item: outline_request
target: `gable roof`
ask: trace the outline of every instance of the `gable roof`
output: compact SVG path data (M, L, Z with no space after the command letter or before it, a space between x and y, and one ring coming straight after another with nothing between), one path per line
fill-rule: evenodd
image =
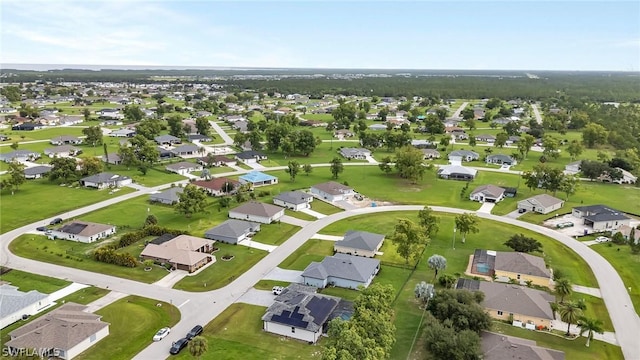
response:
M465 282L468 287L478 282L478 289L485 294L485 298L481 304L483 307L500 311L534 317L548 319L553 319L553 312L550 305L556 299L551 295L542 291L512 284L481 281L467 279Z
M505 189L497 186L492 185L488 184L490 185L485 185L479 186L472 191L471 194L472 195L479 193L481 193L497 198L503 195L505 191Z
M26 307L48 297L48 294L41 293L36 290L33 290L26 292L19 291L17 287L7 284L0 285L0 305L0 319L17 312Z
M56 230L56 231L64 233L76 235L81 236L93 236L103 232L111 229L115 227L114 225L108 225L77 220L64 225Z
M493 154L487 156L487 160L495 160L508 161L512 161L514 160L513 157L507 155L501 154Z
M254 150L247 150L249 151L244 151L236 154L235 156L241 159L249 159L261 157L265 157L266 156L262 153Z
M270 175L257 171L252 171L250 172L240 176L239 178L251 183L260 182L271 181L275 179L277 179L277 177Z
M115 181L120 181L125 180L130 178L128 177L119 175L111 173L105 172L103 172L90 176L80 179L84 182L99 183L107 183Z
M350 230L345 233L344 239L335 243L336 246L339 246L368 251L373 251L377 250L379 245L383 242L385 237L384 235L361 231Z
M537 206L550 207L555 205L559 203L563 203L564 201L562 200L547 194L540 194L534 196L527 199L522 200L521 202L526 202Z
M35 175L49 173L47 172L51 171L52 167L48 166L40 165L42 166L38 166L27 168L26 167L23 171L24 174L28 176L31 175Z
M334 255L325 257L320 263L316 262L312 262L303 272L301 276L306 277L325 280L329 277L332 277L362 282L366 282L380 265L380 261L376 259L354 256L338 253Z
M279 200L288 203L293 204L297 204L295 205L306 203L309 199L313 197L313 196L307 193L300 191L290 191L284 192L279 194L274 197L274 200Z
M74 152L80 150L80 149L74 146L70 145L62 145L54 147L45 149L45 154L55 154L67 152Z
M366 156L366 155L370 155L371 153L368 149L360 148L342 148L341 147L340 152L343 156L348 157L361 155Z
M201 168L201 165L190 162L189 162L184 161L176 163L167 165L166 168L169 169L173 170L188 169L192 169Z
M599 204L600 205L581 206L583 207L575 207L574 209L586 214L582 218L595 222L605 221L620 220L625 220L630 219L625 214L618 210Z
M539 360L564 360L565 356L564 352L537 346L535 341L511 336L482 331L481 336L481 344L484 360L511 360L516 359Z
M62 135L51 139L50 141L51 143L62 142L76 142L81 140L77 137L70 135Z
M184 190L184 188L179 186L175 186L177 187L172 187L161 192L153 194L150 194L150 200L155 201L163 200L167 200L173 202L179 201L179 194L181 194Z
M193 152L198 152L200 148L198 146L191 144L186 144L173 148L175 149L171 149L171 152L175 154Z
M461 166L463 165L444 165L439 168L438 173L442 175L458 174L462 174L474 176L477 174L477 170L472 168Z
M260 224L241 220L229 219L215 227L210 229L205 232L205 237L220 237L218 236L237 238L250 232L257 226Z
M346 193L344 192L349 192L353 190L353 188L333 181L329 181L329 182L313 185L312 188L315 188L325 193L332 195L338 195Z
M315 293L315 288L296 284L292 284L283 290L281 294L276 297L274 302L267 310L265 314L262 318L263 321L278 323L314 332L320 331L339 302L340 299Z
M234 189L240 185L238 181L224 177L215 178L208 180L200 180L192 182L191 184L204 188L216 191L222 191L224 184L229 183L233 186Z
M179 142L181 141L180 138L170 135L159 135L154 138L154 142L155 141L159 143L163 143L167 142L168 143Z
M163 242L155 243L149 243L141 253L140 256L147 256L162 259L172 263L182 264L190 266L196 264L210 255L206 253L196 251L204 246L213 244L213 241L187 235L180 235Z
M496 252L495 261L495 270L506 271L521 274L550 278L551 276L550 271L547 269L543 258L524 253L516 252Z
M273 205L255 201L251 201L230 210L232 212L236 212L244 214L257 216L262 217L271 217L275 215L284 211L284 209L280 207Z
M452 151L449 155L449 157L453 156L470 157L475 158L479 158L479 154L473 151L465 150L454 150L456 151Z

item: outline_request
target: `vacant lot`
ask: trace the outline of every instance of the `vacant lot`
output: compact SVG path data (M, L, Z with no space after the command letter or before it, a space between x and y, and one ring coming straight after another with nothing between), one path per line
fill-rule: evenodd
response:
M41 275L25 272L18 270L12 269L2 274L1 278L3 282L9 283L13 286L18 287L20 291L27 292L32 290L36 290L42 293L49 294L61 289L72 283L71 282L59 279Z
M625 285L630 291L630 296L633 302L636 313L640 314L640 275L637 270L640 269L640 254L632 254L630 250L629 246L624 246L612 244L610 247L608 243L607 245L598 246L594 246L591 248L604 257L616 270L622 279Z

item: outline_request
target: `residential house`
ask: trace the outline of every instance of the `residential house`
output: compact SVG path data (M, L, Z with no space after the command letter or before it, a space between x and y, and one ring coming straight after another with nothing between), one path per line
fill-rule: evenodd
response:
M255 201L250 201L239 206L229 211L229 217L234 219L247 220L249 221L267 224L277 221L284 215L284 209L280 207Z
M33 161L39 159L41 156L41 154L37 152L29 150L15 150L10 152L0 154L0 160L1 160L7 163L10 163L14 161L22 162L27 161Z
M427 159L431 160L432 159L436 159L440 158L440 153L435 149L422 149L423 155L423 159L427 160Z
M34 122L24 122L26 123L17 124L13 126L12 125L12 130L17 131L31 131L41 129L45 127L43 124Z
M506 142L506 145L512 145L520 141L520 137L518 136L509 136Z
M310 188L310 193L319 198L320 199L330 202L341 201L346 199L351 196L355 195L354 189L350 187L333 181L328 182L314 185Z
M181 144L181 139L177 137L170 135L159 135L154 138L154 140L158 145L165 146L171 146L177 144Z
M234 194L242 184L238 181L224 177L215 178L208 180L200 180L190 183L195 186L199 187L203 189L211 196L221 196L225 195Z
M411 145L419 149L424 149L432 147L434 145L431 141L422 139L412 139L410 143Z
M115 130L109 133L110 138L111 137L124 137L131 138L135 136L136 135L136 131L135 130L123 128L124 129L121 129Z
M208 167L213 166L217 167L224 166L234 166L237 164L237 160L228 158L228 157L221 155L215 155L213 156L201 157L197 160L199 164Z
M244 121L248 120L243 116L239 115L230 115L225 118L226 123L227 122L230 123L234 123L240 121Z
M240 121L238 121L234 123L233 122L232 128L242 133L247 133L249 132L248 125L249 127L249 122L244 120Z
M156 146L156 150L158 151L159 159L162 160L170 159L176 156L172 151L160 146Z
M572 209L572 215L577 218L583 220L583 224L591 228L595 231L609 231L617 229L621 226L624 225L630 226L631 219L622 212L603 205L593 205L587 206L576 207Z
M518 210L523 209L526 211L536 212L542 214L547 214L551 212L559 209L563 207L565 201L562 200L547 194L541 194L533 196L527 199L522 200L517 203Z
M387 130L387 125L381 124L373 124L367 127L370 128L368 129L375 131L383 131Z
M550 303L555 302L555 297L546 292L522 286L511 284L464 279L458 279L456 289L464 289L472 291L481 291L484 295L484 299L481 303L490 316L496 319L509 321L532 330L538 327L550 328L554 316Z
M475 136L475 140L478 141L490 143L494 143L496 139L497 138L493 135L485 134L480 134L482 135L477 135Z
M495 280L505 282L515 281L523 285L530 281L533 284L552 288L551 273L549 269L547 269L543 258L524 253L514 252L499 252L488 250L476 249L473 256L470 270L472 274L488 277L495 277Z
M259 223L233 219L229 219L215 227L206 231L204 236L205 238L231 244L236 244L248 238L260 230L260 225Z
M51 158L60 157L72 157L82 153L82 150L78 148L71 145L64 145L51 148L46 148L44 151L45 155Z
M354 159L361 160L365 160L369 157L371 156L371 152L369 150L362 148L342 148L338 151L343 157L349 160Z
M196 171L202 171L203 169L202 165L195 163L182 161L177 163L167 165L165 168L167 171L176 173L180 175L184 175Z
M320 262L311 262L305 269L301 275L304 284L320 288L324 288L330 285L338 287L353 289L357 289L361 286L367 288L380 269L380 260L338 253L332 256L327 256Z
M76 145L81 144L83 140L77 137L68 135L63 135L50 139L50 143L53 145Z
M488 155L486 158L486 164L490 164L511 165L512 166L517 164L517 161L512 157L507 155L501 154L491 154L493 155Z
M33 166L35 167L25 168L23 171L24 174L26 179L36 179L44 177L45 175L51 171L52 167L48 166Z
M578 160L565 165L565 169L563 173L573 175L578 174L581 170L581 166L582 160Z
M326 331L328 323L331 318L332 313L337 309L341 299L325 295L317 294L315 288L296 284L291 284L286 288L275 298L274 302L266 311L262 318L264 331L304 341L313 344L317 342Z
M475 108L473 111L474 113L474 119L479 120L484 118L485 116L485 111L482 109Z
M344 240L336 241L334 245L334 252L358 256L373 258L380 249L384 241L385 237L384 235L361 231L350 230L345 233Z
M215 256L211 255L213 248L214 241L187 235L180 235L176 236L170 235L157 238L148 243L140 255L142 259L155 261L159 263L170 264L174 270L183 270L191 273L208 264L216 261Z
M109 164L118 165L122 163L122 159L119 154L115 153L108 153L106 156L104 155L101 157L102 161Z
M640 243L640 229L631 227L632 226L626 225L622 225L617 229L611 232L614 236L617 233L621 233L625 240L629 241L635 244L636 244Z
M123 121L119 120L105 120L100 123L101 126L119 126L123 125Z
M116 233L116 226L108 224L108 225L83 221L79 220L75 220L62 226L57 229L52 229L50 234L48 236L54 239L62 239L85 243L91 243L107 237Z
M445 179L458 180L469 181L474 179L477 174L477 170L472 168L467 167L460 165L444 165L439 168L437 172L439 177Z
M104 119L108 119L121 120L125 118L124 114L120 113L121 112L117 109L102 109L98 111L96 111L96 113L100 118Z
M254 164L267 159L266 155L258 151L250 150L246 151L244 151L236 154L236 159L241 162L248 165L249 164Z
M85 187L91 187L101 189L109 187L120 187L125 186L132 183L132 179L126 176L123 176L106 172L102 172L97 174L86 177L79 180L80 184Z
M38 351L38 356L44 358L52 358L70 360L77 356L109 335L109 323L101 321L101 316L87 312L88 306L69 302L9 333L10 340L5 343L6 352L18 354Z
M480 157L479 154L473 151L465 150L456 150L449 153L448 157L451 161L452 160L459 158L463 161L467 161L468 162L476 160L479 160Z
M274 176L270 175L257 171L252 171L243 175L239 176L239 180L241 184L250 184L252 188L256 187L272 185L278 183L278 178Z
M187 135L187 140L191 142L196 142L194 141L203 142L208 142L212 141L212 138L211 137L207 135L197 134L189 134L191 135Z
M174 155L182 157L191 157L196 155L201 152L201 148L195 145L191 144L186 144L184 145L178 146L170 150Z
M354 134L351 130L347 129L338 129L340 130L335 130L333 135L334 137L340 139L338 140L342 140L349 137L353 137L355 135Z
M511 336L507 335L483 331L481 334L481 347L483 355L482 360L500 360L515 359L538 360L565 360L565 356L564 352L556 350L538 346L535 341Z
M300 191L288 191L276 195L273 199L274 204L295 211L311 207L311 203L313 200L313 195Z
M31 316L36 314L48 307L52 304L48 294L44 294L36 290L31 290L27 292L18 291L18 287L3 283L0 287L0 312L0 330L20 320L25 316Z
M637 180L637 177L631 173L621 168L618 167L614 169L621 173L621 177L617 179L613 179L610 174L606 172L599 176L598 179L603 182L607 182L619 184L635 184Z
M180 194L184 191L184 187L176 186L165 190L150 194L149 199L151 202L155 202L164 204L171 205L178 203L180 199Z
M471 193L470 196L470 200L477 201L482 203L487 202L492 203L496 203L504 199L505 195L505 190L504 188L492 185L484 185L476 187Z

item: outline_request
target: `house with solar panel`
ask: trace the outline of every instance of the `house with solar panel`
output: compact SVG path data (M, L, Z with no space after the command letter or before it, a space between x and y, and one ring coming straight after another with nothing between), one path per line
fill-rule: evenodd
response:
M380 269L380 260L338 253L334 255L325 257L321 262L313 262L305 269L301 275L303 284L320 288L324 288L328 286L333 286L351 289L357 289L361 286L365 288L369 286L373 279Z
M86 243L91 243L100 239L102 239L116 233L116 226L82 221L77 220L64 225L57 229L52 230L48 237L55 239L62 239Z

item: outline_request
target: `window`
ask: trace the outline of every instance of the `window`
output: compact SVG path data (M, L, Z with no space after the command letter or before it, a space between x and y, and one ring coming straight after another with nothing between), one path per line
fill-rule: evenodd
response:
M503 315L503 312L501 311L497 311L497 313L499 316Z
M291 332L294 333L295 333L295 327L291 327Z

